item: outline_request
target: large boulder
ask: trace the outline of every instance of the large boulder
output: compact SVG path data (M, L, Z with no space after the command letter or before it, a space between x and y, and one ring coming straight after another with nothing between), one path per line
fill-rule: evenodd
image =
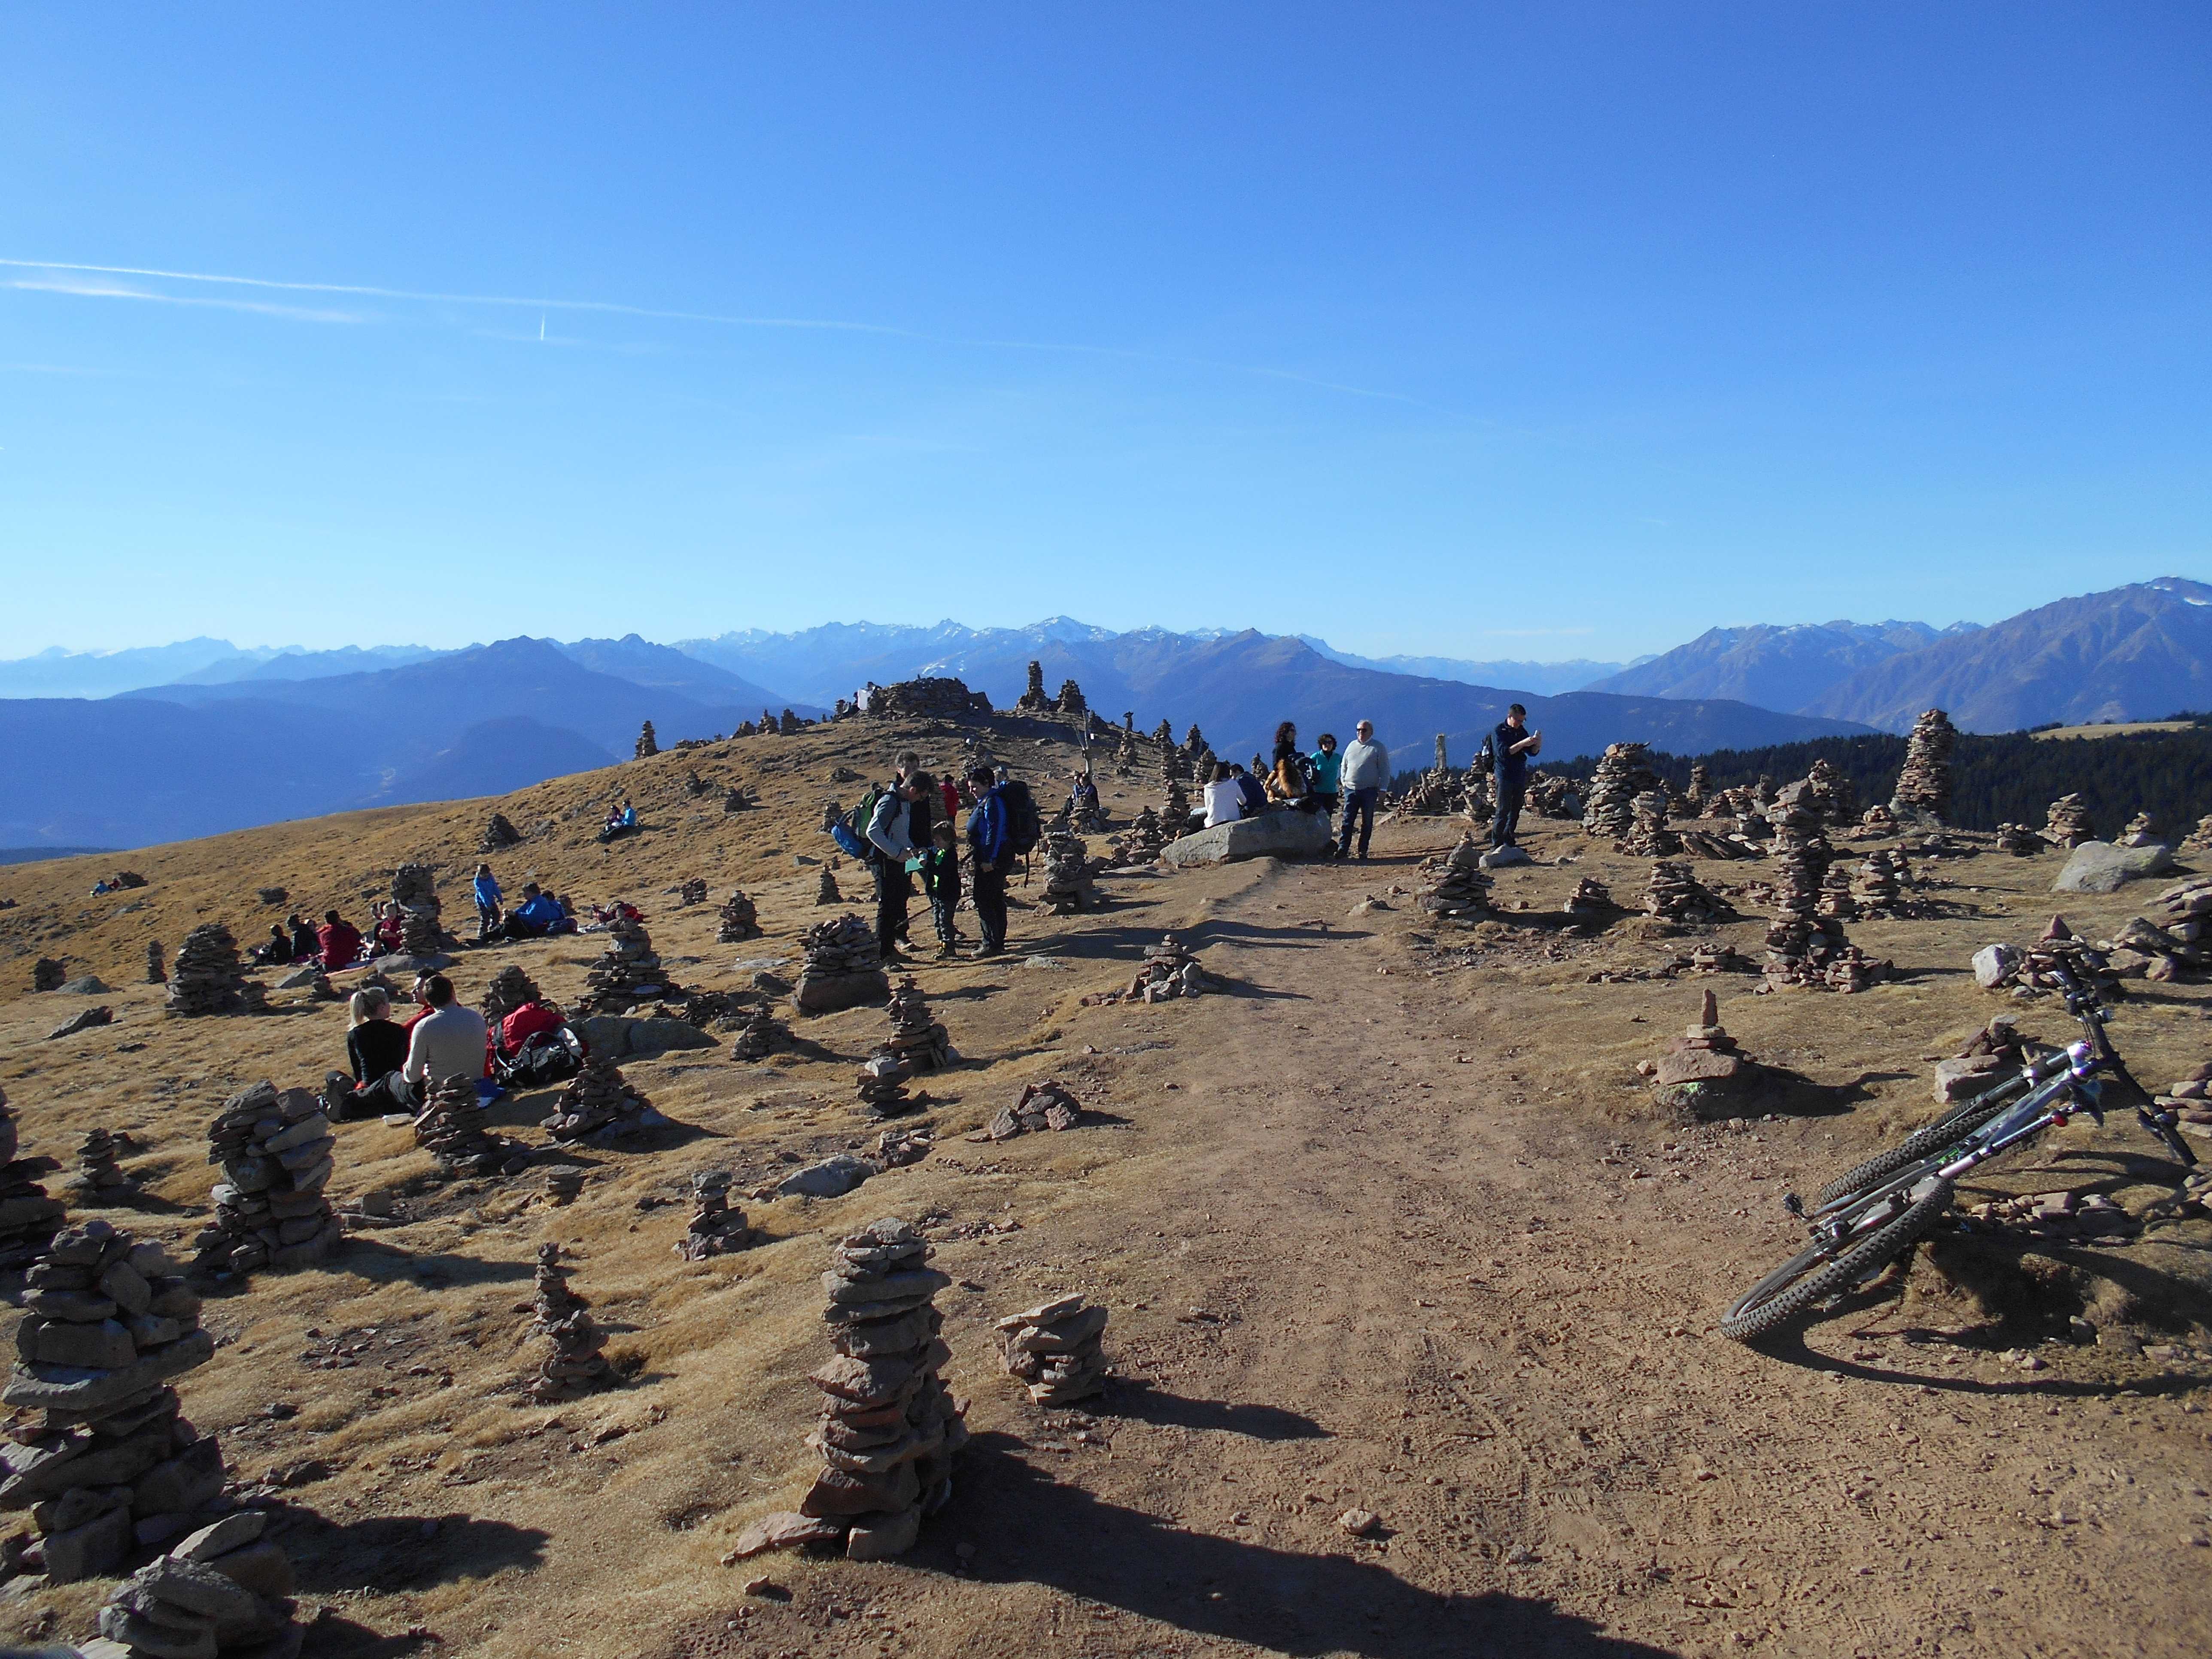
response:
M1328 818L1323 814L1287 810L1265 812L1258 816L1194 832L1170 843L1159 856L1176 868L1210 866L1259 857L1294 858L1317 855L1332 843Z
M2092 840L2076 846L2051 890L2055 892L2106 894L2115 892L2128 881L2163 874L2173 868L2171 848L2159 842L2133 848Z
M711 1048L718 1046L716 1038L684 1020L671 1018L640 1018L630 1022L626 1052L633 1057L647 1057L675 1049Z
M883 1006L890 998L890 988L887 975L878 969L848 974L820 974L802 970L793 993L794 1006L800 1014L818 1015L860 1006Z

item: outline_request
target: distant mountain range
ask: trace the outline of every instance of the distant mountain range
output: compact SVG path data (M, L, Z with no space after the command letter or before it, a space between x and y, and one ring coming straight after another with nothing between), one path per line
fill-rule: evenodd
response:
M1775 709L1803 710L1839 681L1857 671L1929 645L1950 635L1974 631L1974 624L1960 623L1942 632L1923 623L1894 621L1869 624L1838 621L1822 624L1715 628L1682 647L1588 684L1587 690L1622 694L1681 697L1728 697Z
M1634 665L1576 659L1549 662L1510 659L1480 661L1429 656L1396 655L1372 659L1340 651L1314 635L1296 636L1322 657L1348 665L1479 685L1509 686L1547 696L1593 688L1594 684ZM1638 664L1653 659L1647 656L1635 659Z

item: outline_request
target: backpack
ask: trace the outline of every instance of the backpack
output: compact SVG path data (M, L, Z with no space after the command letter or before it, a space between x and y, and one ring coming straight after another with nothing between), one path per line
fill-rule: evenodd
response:
M1474 769L1482 771L1495 771L1497 758L1494 734L1485 737L1476 757Z
M494 1069L498 1080L507 1087L522 1090L544 1087L577 1076L581 1071L586 1047L579 1035L565 1024L556 1030L534 1035L512 1060L496 1060Z
M1011 781L998 787L995 792L1004 805L1006 824L1005 851L1024 856L1036 848L1042 836L1042 823L1041 814L1027 784L1019 781Z
M880 855L867 837L868 826L884 790L884 786L872 782L852 810L833 825L830 833L840 848L849 856L868 862L877 861Z

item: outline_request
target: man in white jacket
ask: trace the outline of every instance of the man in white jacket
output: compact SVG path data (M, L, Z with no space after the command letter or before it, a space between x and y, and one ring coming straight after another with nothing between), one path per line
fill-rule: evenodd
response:
M1350 857L1355 820L1359 824L1358 860L1366 862L1372 834L1376 804L1390 773L1387 748L1375 739L1372 721L1363 720L1357 725L1355 739L1344 751L1340 769L1340 786L1344 793L1344 815L1336 858Z

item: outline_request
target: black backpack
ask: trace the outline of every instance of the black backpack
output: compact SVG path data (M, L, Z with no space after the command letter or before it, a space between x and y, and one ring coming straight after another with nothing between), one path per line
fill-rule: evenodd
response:
M1042 823L1041 813L1027 785L1021 781L1011 781L998 787L997 792L1003 804L1006 817L1006 851L1024 857L1036 848L1042 836Z

